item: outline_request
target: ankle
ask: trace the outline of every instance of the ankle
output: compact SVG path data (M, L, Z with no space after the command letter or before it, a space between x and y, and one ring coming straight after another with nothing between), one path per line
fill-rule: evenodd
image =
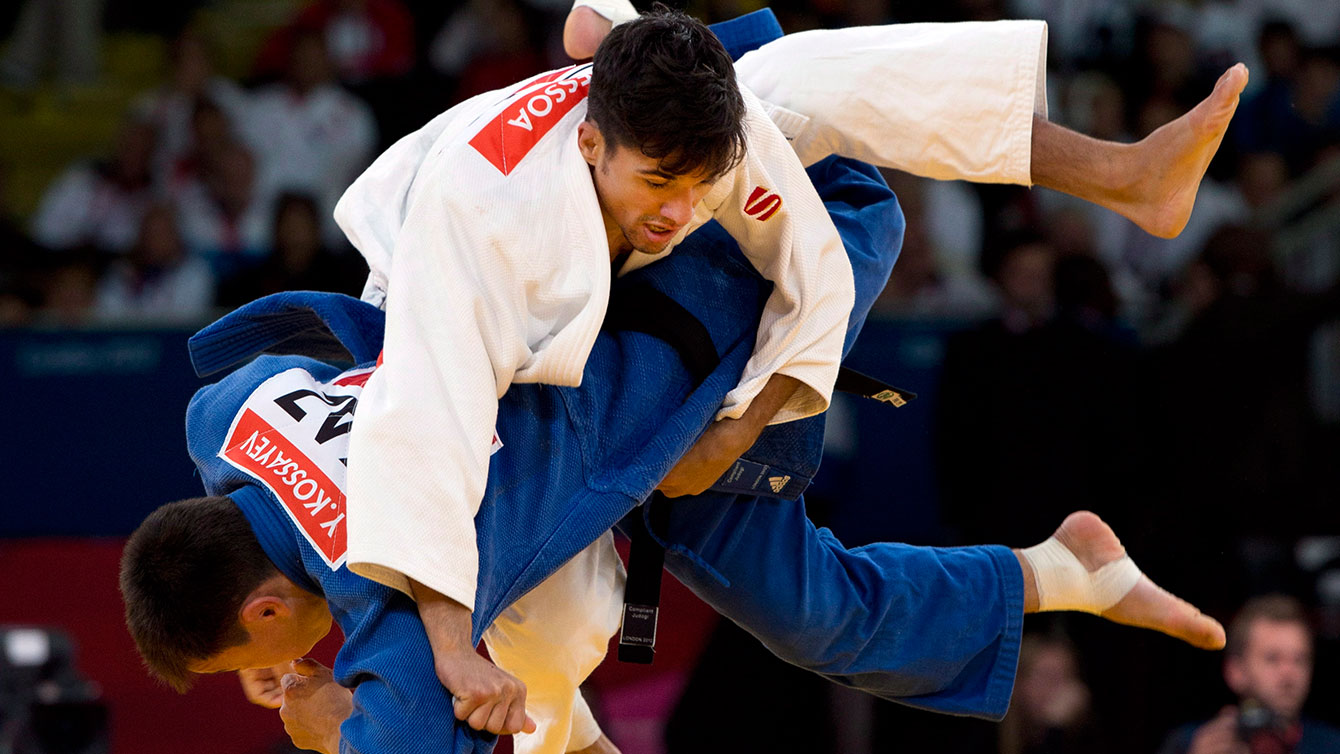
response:
M1032 569L1036 586L1038 611L1076 611L1100 614L1113 606L1134 588L1141 576L1140 571L1124 553L1091 572L1076 554L1076 549L1073 543L1068 546L1056 535L1041 544L1022 550L1019 554ZM1079 551L1091 554L1092 547L1078 547Z
M1119 205L1137 204L1149 198L1148 191L1143 189L1142 185L1151 175L1152 148L1147 137L1133 144L1105 143L1106 159L1101 162L1102 170L1098 180L1110 202Z
M1019 564L1022 576L1024 597L1024 614L1031 614L1039 611L1039 602L1036 575L1031 565L1020 549L1012 548L1012 552L1015 556Z

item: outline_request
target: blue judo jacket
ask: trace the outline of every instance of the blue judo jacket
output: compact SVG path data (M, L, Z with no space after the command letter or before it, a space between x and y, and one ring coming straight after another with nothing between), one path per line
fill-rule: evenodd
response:
M849 551L805 519L802 502L711 493L674 504L666 537L669 569L724 614L740 623L785 659L871 693L942 711L999 717L1008 703L1022 614L1022 588L1012 554L1000 547L935 550L887 545ZM501 611L638 505L706 426L751 353L758 314L769 290L724 232L711 223L688 238L668 259L619 279L614 292L649 284L676 300L705 325L722 360L698 385L672 346L637 332L603 332L586 366L582 388L514 385L500 404L498 431L504 445L492 459L486 496L476 519L481 566L474 619L475 640ZM188 443L209 493L230 495L246 515L269 557L292 581L325 597L346 638L334 669L338 681L355 689L355 712L342 728L342 750L359 752L490 751L494 738L456 722L448 695L433 674L431 652L412 602L403 595L335 566L305 536L273 491L219 455L242 407L264 382L290 369L302 370L318 383L337 381L351 367L370 364L380 347L381 313L362 303L330 294L297 293L265 298L222 319L193 338L193 357L202 372L226 367L261 351L311 355L263 355L198 393L187 412ZM857 312L849 324L849 346L895 260L903 225L896 201L872 168L836 159L817 164L810 173L842 232L857 276ZM810 420L771 428L749 456L808 477L817 466L823 424ZM329 425L335 433L351 419L352 409Z

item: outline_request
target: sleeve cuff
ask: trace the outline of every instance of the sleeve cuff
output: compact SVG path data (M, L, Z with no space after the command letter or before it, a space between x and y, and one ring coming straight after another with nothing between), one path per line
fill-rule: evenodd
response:
M476 584L463 578L453 578L446 576L437 569L417 567L401 563L373 563L366 561L355 561L351 559L347 566L353 573L413 597L410 581L416 581L463 605L473 611Z
M573 7L588 7L617 26L638 17L638 12L628 0L575 0Z

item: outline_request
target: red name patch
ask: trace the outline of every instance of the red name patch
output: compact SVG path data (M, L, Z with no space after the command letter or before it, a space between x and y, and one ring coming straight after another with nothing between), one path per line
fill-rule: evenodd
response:
M239 468L258 478L281 502L293 521L299 526L306 538L332 568L339 567L347 551L345 496L320 468L263 418L250 409L245 409L229 437L222 455Z
M507 176L545 135L589 93L591 71L588 65L581 70L570 67L545 74L523 84L505 108L482 128L470 141L470 145L502 173Z

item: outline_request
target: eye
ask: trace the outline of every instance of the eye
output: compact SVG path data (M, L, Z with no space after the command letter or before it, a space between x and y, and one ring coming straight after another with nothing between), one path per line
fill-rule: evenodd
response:
M657 189L661 188L667 185L667 182L663 181L657 181L650 179L644 179L644 181L648 186L652 188Z

